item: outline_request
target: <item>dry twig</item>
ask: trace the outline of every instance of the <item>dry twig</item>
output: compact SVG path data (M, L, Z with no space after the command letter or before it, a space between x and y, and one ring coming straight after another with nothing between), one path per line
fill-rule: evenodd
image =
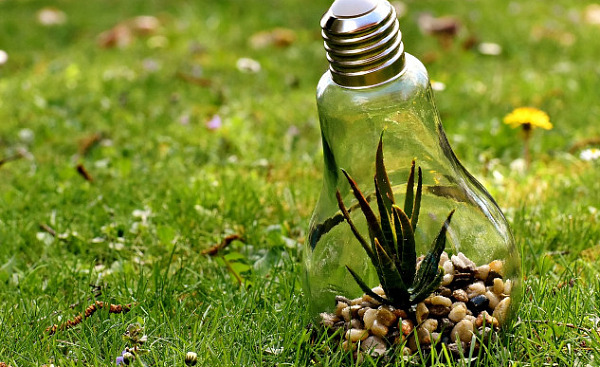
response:
M47 328L46 331L49 335L53 335L58 331L66 330L74 327L79 324L85 319L91 317L98 309L105 308L109 307L109 313L125 313L129 312L132 306L131 304L124 305L120 305L109 304L101 301L97 301L88 307L87 307L83 314L80 314L73 319L65 322L59 325L55 324Z
M220 243L202 251L201 254L204 255L214 256L218 254L218 252L226 247L232 242L236 240L242 240L242 236L238 234L233 234L225 237Z
M77 171L86 181L91 182L93 181L93 179L81 162L76 166Z

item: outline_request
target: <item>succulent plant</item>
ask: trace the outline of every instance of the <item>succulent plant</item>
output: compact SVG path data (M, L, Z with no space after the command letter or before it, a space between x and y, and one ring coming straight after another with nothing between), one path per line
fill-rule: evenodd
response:
M348 211L343 202L340 192L336 193L338 204L344 218L349 225L354 235L366 252L374 266L385 294L385 298L373 292L357 273L348 266L346 268L364 292L381 303L390 304L398 308L406 309L422 301L438 288L444 273L439 265L440 257L445 247L446 235L454 210L450 212L434 242L417 269L417 260L414 235L418 222L422 192L422 172L420 166L418 169L416 193L414 189L415 179L415 160L412 163L408 179L404 205L403 209L395 204L393 193L384 164L382 133L377 150L375 162L376 167L374 176L375 192L379 214L379 219L351 176L342 169L368 225L370 244L359 232L351 219Z

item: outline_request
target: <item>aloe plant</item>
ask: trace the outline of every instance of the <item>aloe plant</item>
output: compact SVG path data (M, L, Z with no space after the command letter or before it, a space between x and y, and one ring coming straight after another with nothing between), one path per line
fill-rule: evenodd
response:
M424 300L440 286L443 270L439 265L440 257L445 247L446 235L454 210L450 212L434 242L417 269L417 260L414 235L418 222L422 193L422 171L418 166L416 193L414 189L415 183L415 160L411 165L403 209L396 205L387 173L384 164L382 135L377 149L374 181L379 217L375 213L351 176L342 169L361 210L365 216L369 232L369 243L359 232L351 219L348 211L343 202L340 192L336 193L338 204L344 218L372 262L375 268L386 298L374 293L355 271L348 266L346 268L364 292L381 303L390 304L398 308L406 309Z

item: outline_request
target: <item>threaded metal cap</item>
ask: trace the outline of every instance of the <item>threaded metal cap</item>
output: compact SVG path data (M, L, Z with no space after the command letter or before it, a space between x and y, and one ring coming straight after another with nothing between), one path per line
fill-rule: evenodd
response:
M363 87L370 86L384 82L399 74L404 66L404 49L394 7L386 0L336 0L321 20L322 34L333 80L340 85L350 87Z

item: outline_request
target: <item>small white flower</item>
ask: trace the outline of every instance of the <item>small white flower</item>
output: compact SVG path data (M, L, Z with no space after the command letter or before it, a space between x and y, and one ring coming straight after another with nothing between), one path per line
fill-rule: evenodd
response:
M431 81L431 86L434 91L442 91L446 89L446 85L444 83L437 81Z
M6 51L0 49L0 65L1 65L5 64L8 60L8 55Z
M479 52L484 55L496 56L501 54L502 52L502 47L496 43L484 42L480 44L479 43L478 50Z
M253 59L247 58L241 58L237 60L236 65L237 69L242 72L247 73L257 73L261 70L261 66L259 62Z
M585 161L591 161L600 158L600 149L596 148L591 148L589 149L583 150L580 154L580 158Z

